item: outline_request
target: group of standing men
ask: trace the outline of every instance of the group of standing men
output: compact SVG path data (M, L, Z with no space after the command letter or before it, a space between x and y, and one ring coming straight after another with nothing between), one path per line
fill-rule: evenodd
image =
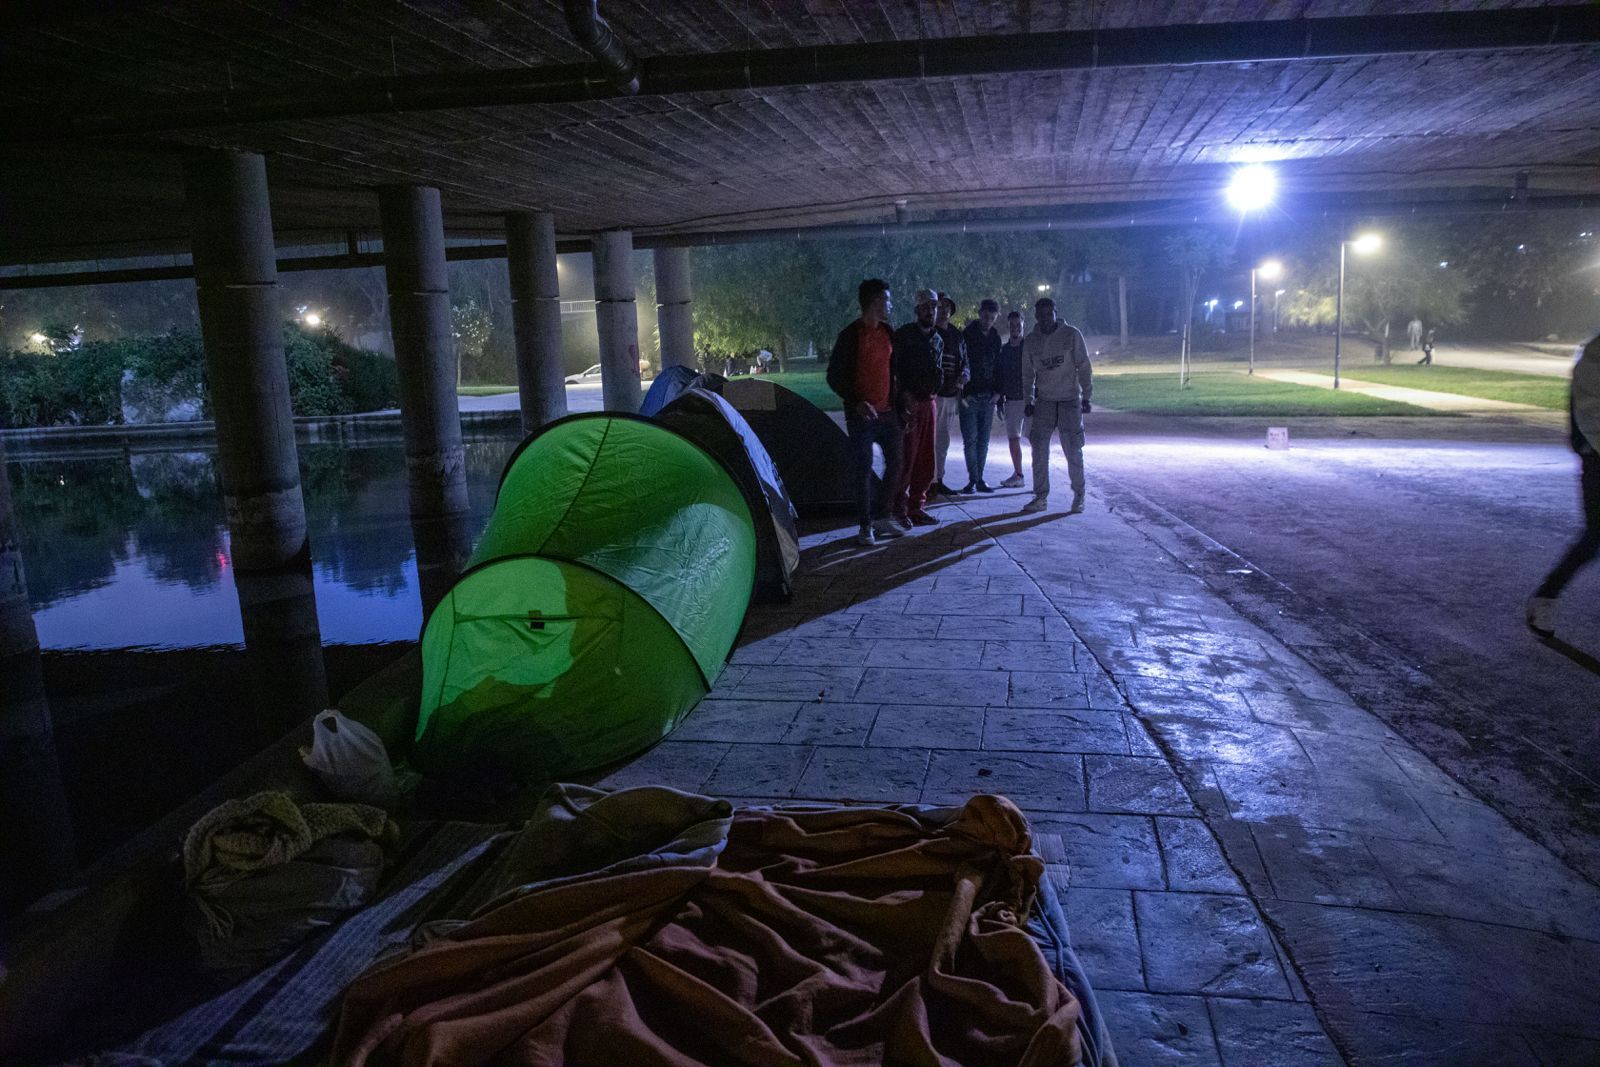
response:
M1036 328L1024 338L1021 313L1011 312L1004 340L995 326L1000 307L994 299L982 300L977 318L960 331L949 321L957 306L949 294L929 289L917 290L915 320L896 329L889 324L893 301L886 281L868 278L857 288L861 314L838 334L828 365L828 384L842 399L852 448L860 544L872 545L881 539L900 537L913 526L938 523L926 509L929 493L956 494L945 482L952 422L960 425L968 477L963 493L993 493L984 476L993 421L998 411L1005 421L1014 472L1000 486L1011 489L1024 485L1020 443L1026 423L1032 449L1033 497L1021 510L1041 513L1049 504L1049 440L1058 434L1068 461L1074 513L1084 510L1083 414L1091 410L1092 370L1082 332L1056 318L1053 300L1042 298L1035 306ZM873 499L873 446L885 457L882 489Z

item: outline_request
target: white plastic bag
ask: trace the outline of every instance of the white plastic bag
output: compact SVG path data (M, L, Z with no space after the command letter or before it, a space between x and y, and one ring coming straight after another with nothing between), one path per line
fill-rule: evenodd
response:
M318 714L313 723L314 738L311 749L301 749L303 760L335 797L342 800L382 806L392 801L394 790L394 773L382 741L372 730L331 708Z

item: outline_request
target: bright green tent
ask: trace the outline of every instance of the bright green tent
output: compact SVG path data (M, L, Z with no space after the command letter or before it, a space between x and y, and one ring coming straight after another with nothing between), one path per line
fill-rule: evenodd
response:
M561 419L530 436L508 462L489 523L466 572L430 615L422 637L423 682L413 764L426 773L445 776L500 770L520 780L554 777L604 765L640 750L663 737L711 687L733 646L751 596L756 554L753 519L737 484L717 460L678 433L634 416L594 413Z

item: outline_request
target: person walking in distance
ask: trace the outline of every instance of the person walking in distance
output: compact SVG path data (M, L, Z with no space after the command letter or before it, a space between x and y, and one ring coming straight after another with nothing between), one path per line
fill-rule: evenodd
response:
M1023 385L1030 402L1024 413L1032 418L1030 437L1033 471L1033 499L1021 509L1028 514L1046 510L1050 488L1049 447L1052 434L1058 434L1067 459L1072 495L1071 513L1083 512L1085 499L1083 457L1084 433L1082 415L1091 411L1092 369L1084 338L1078 329L1057 319L1053 301L1049 297L1039 299L1035 306L1037 328L1023 342Z
M893 369L893 333L887 319L892 310L891 291L882 279L868 279L861 282L857 290L861 315L841 330L832 350L827 370L828 385L842 399L853 463L853 482L859 528L858 543L869 548L880 539L898 538L904 534L888 517L889 503L896 498L902 459L902 425L895 403L896 390ZM872 493L874 444L881 450L884 460L884 479L875 501Z
M892 508L894 518L904 529L914 525L933 525L938 521L926 511L925 507L934 472L935 410L934 395L940 388L944 358L943 340L935 325L939 295L930 289L920 289L916 296L916 320L897 329L893 336L893 366L903 427L903 451L899 490L893 499Z
M1409 349L1415 351L1420 347L1423 331L1423 325L1420 318L1415 317L1408 323L1407 330Z
M951 439L951 427L959 423L960 399L969 374L966 347L962 333L950 320L957 306L949 293L939 292L935 323L943 345L940 382L935 399L934 478L932 490L948 497L955 493L945 482L946 463Z
M1422 358L1418 361L1419 365L1431 365L1433 361L1435 330L1429 328L1422 342L1422 348L1423 354Z
M1526 607L1526 624L1540 637L1550 638L1555 632L1557 599L1579 570L1600 555L1600 334L1585 345L1574 368L1569 396L1569 428L1571 445L1581 458L1580 487L1585 529L1528 601Z
M1022 465L1021 440L1025 430L1025 410L1027 402L1022 383L1022 358L1024 337L1022 315L1019 311L1011 311L1007 317L1007 334L997 359L996 385L998 390L997 405L1003 417L1009 450L1014 472L999 484L1004 488L1019 488L1025 484Z
M997 300L985 299L980 302L978 317L964 328L963 337L968 357L969 377L960 397L960 423L968 478L962 493L990 493L995 490L984 479L995 408L996 371L1002 343L994 324L999 312Z

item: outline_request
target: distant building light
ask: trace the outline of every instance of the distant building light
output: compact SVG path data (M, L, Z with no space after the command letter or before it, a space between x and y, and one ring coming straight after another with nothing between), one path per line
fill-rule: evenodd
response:
M1037 291L1042 293L1050 291L1051 287L1048 283L1042 283L1037 286Z
M1449 264L1449 261L1439 261L1438 265L1441 269L1448 268Z
M1517 251L1522 252L1526 252L1526 245L1519 243L1516 247Z

